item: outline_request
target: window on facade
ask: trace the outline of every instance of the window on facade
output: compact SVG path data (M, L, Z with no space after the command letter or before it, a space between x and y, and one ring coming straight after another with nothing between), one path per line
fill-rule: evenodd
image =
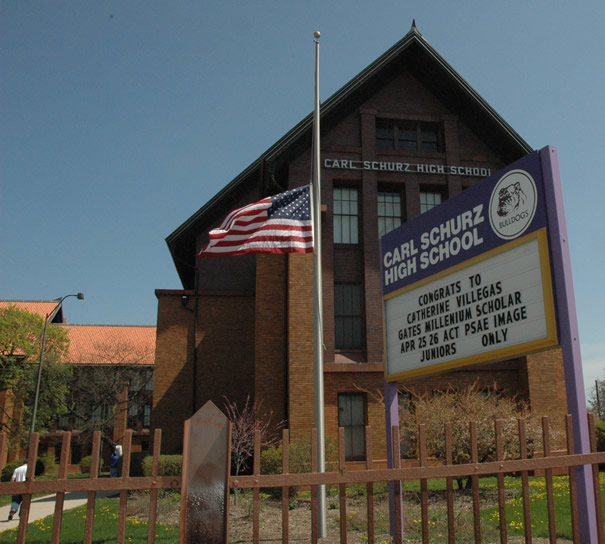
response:
M139 392L145 390L153 390L153 371L145 368L138 368L132 372L130 378L129 391L134 392Z
M389 119L376 119L376 148L382 150L392 150L397 149L401 150L431 152L444 152L443 139L441 125L437 123L411 122Z
M101 425L107 418L109 411L109 407L104 404L100 405L97 405L92 408L91 416L91 420L97 425Z
M400 192L378 192L377 201L378 229L379 237L402 225L402 200Z
M334 215L334 243L341 244L359 244L359 218L358 193L357 189L353 188L335 187L333 193Z
M335 345L336 349L361 349L363 346L363 315L362 292L361 285L357 284L335 284L334 289L335 340Z
M442 195L440 192L422 191L419 193L420 199L420 213L423 213L441 204L442 200Z
M143 426L146 428L150 427L151 423L151 405L147 404L144 407L143 422Z
M60 429L64 430L68 428L69 422L69 418L67 414L66 414L59 416L57 422L57 428Z
M361 393L338 394L339 421L338 421L339 427L344 427L345 439L345 460L365 460L365 446L366 402L365 395Z
M135 429L140 428L141 422L141 414L142 410L138 403L129 403L127 414L127 424L128 428Z

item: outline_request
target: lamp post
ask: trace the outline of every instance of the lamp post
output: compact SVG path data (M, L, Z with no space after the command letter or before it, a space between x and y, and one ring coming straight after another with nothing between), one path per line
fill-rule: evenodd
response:
M29 440L31 443L31 435L35 430L35 426L39 399L41 379L43 365L45 345L46 333L48 325L54 318L61 308L64 300L69 297L76 297L79 301L84 299L84 293L78 293L76 294L70 294L56 300L57 304L51 313L47 314L45 320L41 341L41 346L39 364L35 393L31 424L29 436Z

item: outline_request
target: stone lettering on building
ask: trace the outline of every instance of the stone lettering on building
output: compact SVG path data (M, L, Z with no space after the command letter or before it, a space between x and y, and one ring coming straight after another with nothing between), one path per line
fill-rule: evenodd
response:
M344 159L333 159L325 158L323 164L324 168L331 169L363 170L367 171L390 172L425 174L458 175L456 176L469 176L485 178L491 175L491 168L484 168L466 166L437 164L384 161L360 161Z

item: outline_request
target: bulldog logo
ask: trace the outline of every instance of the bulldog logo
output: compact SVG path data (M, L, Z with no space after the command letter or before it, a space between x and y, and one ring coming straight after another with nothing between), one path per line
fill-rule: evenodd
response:
M525 205L527 198L521 186L520 182L515 183L507 186L500 189L498 197L498 202L497 213L500 217L504 217L515 211L517 211Z
M535 183L530 174L523 170L513 170L506 173L498 182L493 189L490 201L489 213L490 223L494 231L501 239L513 239L524 233L531 223L535 215L537 204L537 191Z

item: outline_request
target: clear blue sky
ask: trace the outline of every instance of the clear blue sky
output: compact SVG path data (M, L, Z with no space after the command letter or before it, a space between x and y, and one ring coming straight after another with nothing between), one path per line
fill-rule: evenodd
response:
M275 1L32 1L2 0L0 10L0 299L51 299L83 290L86 301L66 300L65 313L70 323L156 324L155 288L181 288L164 238L313 109L313 31L321 30L321 97L325 100L409 31L413 18L424 37L534 149L549 145L558 147L572 258L586 388L605 375L604 290L603 168L599 166L605 143L605 62L604 58L605 1L562 2L541 0L504 2L405 0L353 1L329 0L297 2Z

